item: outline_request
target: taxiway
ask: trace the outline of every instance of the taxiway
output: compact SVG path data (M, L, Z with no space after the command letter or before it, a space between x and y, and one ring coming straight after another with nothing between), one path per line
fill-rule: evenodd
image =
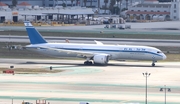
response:
M158 39L134 39L118 38L94 38L78 37L79 38L75 37L58 37L48 36L44 36L45 39L49 42L55 42L64 43L66 39L68 39L70 43L80 43L93 44L97 44L93 41L95 40L99 41L105 44L123 45L139 45L156 46L165 46L176 47L180 47L180 40L174 40ZM28 36L14 36L0 35L0 42L10 42L29 43L29 39Z
M22 100L29 101L35 103L35 100L44 99L51 103L49 104L57 104L61 103L66 104L77 104L82 101L87 101L93 104L115 104L120 103L124 104L129 103L143 104L145 99L145 77L143 77L142 73L147 72L151 73L150 77L148 77L148 104L164 104L164 92L158 91L165 85L169 88L171 88L171 92L167 92L167 102L171 104L180 104L180 82L179 84L180 78L180 69L179 71L180 63L178 62L158 62L155 67L151 67L151 62L124 62L110 61L109 66L86 66L82 64L84 60L48 60L26 59L0 59L0 66L6 68L12 65L16 68L46 68L48 71L50 66L52 66L54 70L66 70L62 72L53 74L51 73L43 74L16 74L14 75L0 74L0 104L4 104L14 98L14 104L18 103L24 101Z

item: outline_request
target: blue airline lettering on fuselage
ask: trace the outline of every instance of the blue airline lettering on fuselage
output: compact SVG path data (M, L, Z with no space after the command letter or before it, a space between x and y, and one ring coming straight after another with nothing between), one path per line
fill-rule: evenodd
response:
M146 51L146 49L144 48L133 48L135 49L131 48L124 48L124 51Z

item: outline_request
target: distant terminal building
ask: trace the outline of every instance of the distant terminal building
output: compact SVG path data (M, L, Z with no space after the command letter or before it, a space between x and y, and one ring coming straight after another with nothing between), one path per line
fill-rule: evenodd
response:
M22 2L27 2L33 6L35 5L44 6L45 6L46 1L47 2L51 3L53 0L17 0L18 4ZM7 5L12 5L12 0L0 0L0 2L5 3Z
M92 18L95 13L97 13L93 8L99 7L98 6L98 0L32 0L17 0L18 2L16 7L14 8L9 8L10 5L12 5L12 0L0 0L0 23L4 22L11 21L15 22L27 20L34 21L57 21L61 22L76 23L80 18L82 23L84 20L88 20ZM128 10L123 12L124 18L125 16L127 20L133 21L140 20L152 20L159 21L180 20L180 0L170 0L172 1L164 0L128 0L128 2L125 1L127 0L123 0L122 4L122 8L127 7L126 3L127 5L128 3ZM100 8L101 8L105 5L104 0L100 0ZM114 6L119 6L119 3L116 2ZM107 4L108 7L110 4L110 0L109 0ZM63 6L63 3L65 3L66 7ZM107 15L112 13L108 12L107 11ZM83 1L88 1L86 2Z
M96 14L98 9L92 9L98 7L98 0L16 0L18 1L16 7L12 8L12 0L0 0L0 23L10 21L17 22L25 20L36 21L58 21L64 19L64 21L69 19L73 21L68 21L71 23L73 23L79 19L77 18L81 18L81 22L82 22L90 17L91 19L95 12ZM104 6L105 5L104 0L100 0L100 8L103 8ZM109 0L107 4L107 7L109 7L110 1L111 0ZM142 1L140 0L132 0L132 2L137 1ZM104 13L103 9L102 12L98 12L100 13ZM63 6L64 2L66 7ZM116 3L116 6L118 6L118 3ZM124 6L125 1L123 0L124 1L123 4Z
M170 2L166 0L166 2L162 0L160 1L162 2L158 2L161 0L157 1L159 0L145 0L144 2L131 7L129 9L126 13L128 21L129 20L160 20L164 21L173 20L180 20L180 0L171 0Z
M72 23L74 24L82 22L85 23L86 21L84 20L91 18L94 14L94 13L91 8L84 8L76 6L72 7L64 8L62 6L54 7L45 7L33 6L30 4L26 2L22 2L18 4L17 4L16 8L10 9L5 3L1 2L0 3L0 23L7 22L22 22L25 20L27 20L37 22L48 22L55 21L59 23L66 23L70 24Z
M71 5L76 6L80 5L78 6L82 6L84 5L83 1L84 3L84 0L17 0L19 4L20 3L23 2L27 2L33 6L37 5L41 7L51 7L58 6L62 6L63 3L67 4L65 5L68 6L73 6ZM12 5L12 0L0 0L0 2L2 2L8 5ZM92 6L96 6L97 2L97 0L92 0L92 5ZM90 5L91 0L87 0L86 3L87 6L90 6L91 4ZM101 5L104 1L104 0L99 0L101 1Z
M33 6L37 5L41 7L47 7L62 6L63 4L63 3L67 6L80 6L84 7L85 6L89 7L93 7L97 8L98 6L98 0L17 0L18 2L18 4L22 2L27 2ZM12 5L12 0L0 0L0 2L2 2L8 5ZM136 2L142 2L145 0L128 0L128 3L129 5ZM99 0L100 4L99 3L100 8L104 7L105 5L104 0ZM126 3L126 0L122 0L122 7L125 7ZM108 8L110 4L110 0L108 0L107 5ZM116 4L118 4L117 1Z

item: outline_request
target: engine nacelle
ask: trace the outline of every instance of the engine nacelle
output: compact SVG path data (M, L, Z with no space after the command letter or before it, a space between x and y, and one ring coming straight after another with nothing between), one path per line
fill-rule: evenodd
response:
M94 63L103 64L107 64L109 60L109 55L105 54L98 54L100 55L95 55L93 58Z

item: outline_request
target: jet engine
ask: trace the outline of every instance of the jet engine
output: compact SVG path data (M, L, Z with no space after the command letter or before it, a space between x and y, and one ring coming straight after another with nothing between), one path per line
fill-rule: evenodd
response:
M95 55L93 58L94 63L99 64L107 64L109 60L109 55L105 54L98 54L100 55Z

